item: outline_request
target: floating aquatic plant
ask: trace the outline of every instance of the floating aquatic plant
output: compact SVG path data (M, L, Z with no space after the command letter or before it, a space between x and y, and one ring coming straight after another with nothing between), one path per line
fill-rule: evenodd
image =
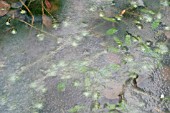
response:
M57 89L60 93L61 92L65 91L66 85L64 82L59 82L57 85Z
M106 34L108 35L112 35L116 33L118 30L114 28L110 28L112 29L107 30Z
M158 28L158 27L160 24L160 20L156 20L154 21L153 21L151 25L152 29L154 29Z
M75 105L75 106L69 109L68 112L71 113L76 113L81 111L84 107L81 105Z

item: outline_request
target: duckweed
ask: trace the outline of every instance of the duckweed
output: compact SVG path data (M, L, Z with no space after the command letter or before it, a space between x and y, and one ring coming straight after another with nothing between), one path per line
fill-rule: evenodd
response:
M134 56L130 55L131 54L127 54L126 56L125 54L124 61L127 62L133 62L134 60Z

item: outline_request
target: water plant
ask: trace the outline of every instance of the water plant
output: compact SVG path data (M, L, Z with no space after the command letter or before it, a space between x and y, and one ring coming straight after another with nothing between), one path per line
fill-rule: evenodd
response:
M156 39L151 41L151 40L147 39L152 37L144 38L141 36L130 33L128 29L125 30L126 32L124 36L121 37L116 33L120 31L119 27L114 26L124 23L122 24L127 24L126 21L127 18L130 18L139 30L144 29L146 23L149 25L153 32L159 32L159 29L161 29L162 19L161 21L162 15L160 12L161 9L157 11L150 9L142 4L140 4L133 0L129 0L132 1L128 3L131 5L128 5L121 11L111 17L107 17L107 16L104 12L100 12L99 16L105 21L107 21L113 23L113 27L112 27L106 31L106 35L108 35L113 38L113 42L111 46L108 46L108 52L121 55L123 56L123 63L125 64L120 64L119 70L123 70L123 68L128 67L127 72L126 70L127 76L128 74L130 78L135 79L140 75L141 75L143 70L147 72L151 71L151 72L156 69L162 67L163 64L161 63L165 54L169 53L169 49L167 45L166 38L164 41L156 40ZM116 106L118 106L121 108L125 108L122 106L124 106L126 102L122 101L123 102L118 104L120 105L111 104L106 105L108 109L113 110L117 109ZM161 1L160 6L161 7L161 4L165 4L162 6L168 6L166 1L162 3ZM138 55L142 57L140 62ZM113 6L117 3L113 2ZM123 109L118 109L121 110Z
M67 84L63 82L59 82L57 85L57 89L60 93L61 92L65 91L66 85Z

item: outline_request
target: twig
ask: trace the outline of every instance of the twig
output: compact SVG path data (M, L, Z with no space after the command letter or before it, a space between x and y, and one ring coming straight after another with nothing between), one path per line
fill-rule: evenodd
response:
M29 7L31 3L32 2L35 0L30 0L27 6Z
M12 30L13 28L14 30L14 26L11 27L4 32L8 32Z
M50 12L44 7L44 10L50 15L53 20L54 18Z
M65 113L63 109L61 109L62 113Z
M53 37L57 37L45 31L41 30L34 26L23 20L17 19L19 21L26 24L35 29L41 32Z
M43 21L44 11L44 5L43 1L41 2L42 8L42 21ZM42 23L42 31L43 29L43 22Z
M157 112L161 113L165 113L163 112L158 108L154 108Z
M25 4L22 0L20 0L21 4L25 7L30 14L32 18L31 24L33 27L34 21L34 17L31 11L30 10Z

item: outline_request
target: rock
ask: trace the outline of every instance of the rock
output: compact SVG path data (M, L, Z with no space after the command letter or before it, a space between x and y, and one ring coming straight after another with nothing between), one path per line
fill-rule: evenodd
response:
M118 99L120 94L122 93L123 85L122 84L112 80L113 81L111 81L107 83L106 82L106 87L103 91L102 93L105 98L110 99Z
M121 64L119 63L121 63L121 59L120 55L112 53L108 53L106 57L106 60L111 63Z
M18 1L19 2L15 2L11 3L11 7L14 8L20 8L24 5L22 3ZM23 0L23 3L27 2L25 1L27 0Z
M136 5L139 6L144 6L144 4L143 0L132 0L132 2L136 2Z
M162 70L161 71L163 79L166 80L170 81L170 67L168 66L164 66Z

